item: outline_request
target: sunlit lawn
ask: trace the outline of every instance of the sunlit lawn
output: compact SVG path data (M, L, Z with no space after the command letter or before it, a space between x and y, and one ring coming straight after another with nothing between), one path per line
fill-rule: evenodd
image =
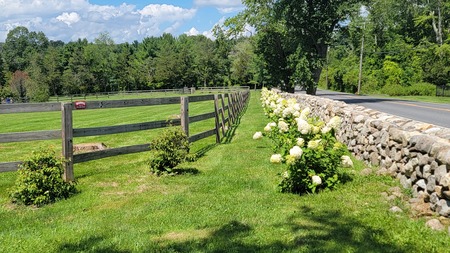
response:
M269 140L265 139L254 141L252 135L263 128L267 122L258 101L259 93L252 93L251 102L237 129L232 129L232 138L215 147L214 136L196 144L208 150L197 162L181 165L190 173L172 177L158 177L150 174L146 163L147 153L125 155L74 165L80 193L69 199L40 208L17 206L10 204L7 197L7 189L13 185L15 173L0 173L0 252L447 252L450 246L450 240L446 232L435 232L426 228L422 219L416 220L409 217L408 208L402 213L392 213L387 210L393 205L380 194L399 184L393 178L373 176L361 176L359 172L363 167L360 163L353 173L353 180L331 192L302 196L278 193L277 185L283 166L270 164L268 160L272 153ZM125 138L147 138L146 134L136 133ZM395 204L401 205L403 201L397 200Z

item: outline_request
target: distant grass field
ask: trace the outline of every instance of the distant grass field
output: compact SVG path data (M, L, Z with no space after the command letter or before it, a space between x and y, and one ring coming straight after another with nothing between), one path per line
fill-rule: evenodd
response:
M388 201L380 194L400 184L390 177L362 176L358 173L364 167L359 162L354 171L347 171L353 175L352 180L334 190L312 195L301 196L277 192L278 174L284 170L282 166L268 163L272 153L269 140L252 140L253 133L262 129L267 122L258 100L260 94L252 93L251 101L238 127L232 130L232 138L219 145L213 145L198 161L180 165L192 173L171 177L157 177L150 174L146 163L147 153L132 154L108 158L74 165L80 193L69 199L39 208L16 206L9 203L6 190L14 184L15 172L0 173L0 252L406 252L447 252L450 246L450 240L446 232L435 232L426 228L423 219L412 219L403 200ZM388 211L393 203L404 208L404 213L392 213ZM146 134L136 132L132 138L147 138Z
M446 97L428 96L391 96L381 95L377 94L372 96L388 98L393 98L403 100L417 101L422 102L439 103L446 104L450 104L450 97Z
M161 120L167 120L175 116L180 114L180 104L172 105L150 106L107 109L83 110L77 110L73 111L73 122L74 128L109 126ZM61 129L61 112L42 112L40 113L32 113L0 114L0 133L17 132L48 130L56 130ZM109 147L117 147L130 145L147 143L162 130L160 129L109 135L74 138L74 144L96 142L102 142ZM57 152L61 150L61 140L49 140L47 141L36 141L12 143L0 143L0 162L6 162L20 160L32 151L43 147L52 146ZM205 101L203 102L190 103L190 115L196 115L214 111L214 105L213 101ZM207 120L190 124L190 133L194 134L214 128L214 119Z
M176 96L188 95L178 91L179 90L161 92L154 90L156 91L150 91L142 92L144 91L128 92L123 92L107 94L105 93L91 94L83 95L61 96L54 96L50 97L49 102L73 101L80 100L105 100L116 99L114 100L125 99L148 98Z

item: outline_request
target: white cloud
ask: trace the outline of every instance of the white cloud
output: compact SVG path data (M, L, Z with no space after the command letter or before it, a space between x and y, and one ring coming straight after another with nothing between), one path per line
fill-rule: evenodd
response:
M216 39L214 36L214 35L211 28L211 30L201 32L199 31L194 27L193 26L190 30L184 33L185 34L189 36L196 36L201 34L202 35L212 40L214 40Z
M201 33L194 27L193 27L188 31L184 33L187 34L189 36L195 36Z
M18 17L23 18L40 16L42 17L46 17L53 14L57 12L62 12L77 11L86 8L90 5L87 0L71 0L67 1L61 0L24 0L20 1L14 0L0 0L0 9L2 14L0 17L0 22L4 19L8 19L12 17Z
M160 21L172 21L179 20L190 19L194 17L196 13L196 9L185 9L176 6L164 4L160 5L161 4L150 4L143 8L139 13L144 17L149 17L154 18Z
M217 8L218 11L223 14L230 13L243 10L244 8L243 3L242 5L241 0L194 0L194 4L197 6L209 6Z
M81 19L78 13L74 12L69 13L65 12L57 17L56 16L56 20L60 21L67 24L70 27L72 24L77 23Z
M5 40L9 30L13 29L18 26L25 26L31 31L43 31L49 39L66 41L75 40L79 38L86 38L91 41L95 39L101 32L108 32L117 44L127 41L140 40L147 36L159 36L163 30L165 32L177 33L179 28L185 23L193 18L196 14L197 10L193 8L189 9L167 4L151 4L139 9L134 5L124 3L119 6L90 4L88 0L0 0L0 42Z
M213 30L208 30L210 31L205 31L201 34L208 38L212 40L214 40L217 38L213 35L215 34L211 31Z
M198 31L195 27L193 27L188 31L184 33L190 36L195 36L201 34L208 38L212 40L215 40L216 38L214 35L214 34L213 30L216 25L222 26L224 23L226 19L226 17L222 17L218 22L213 25L210 29L202 32Z

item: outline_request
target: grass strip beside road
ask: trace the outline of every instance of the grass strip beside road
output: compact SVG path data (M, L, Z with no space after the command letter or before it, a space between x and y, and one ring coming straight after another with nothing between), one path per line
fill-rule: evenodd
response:
M389 201L380 194L399 184L390 177L362 176L358 173L363 167L360 163L355 170L353 180L335 190L315 195L298 196L291 194L282 194L277 191L278 176L283 170L282 166L269 164L269 158L272 153L268 139L253 141L252 135L263 128L267 122L258 101L260 93L252 93L251 101L231 139L218 146L205 144L204 148L211 147L198 161L181 165L187 174L171 177L157 177L150 174L146 162L148 153L132 154L77 164L75 170L80 193L69 199L37 209L9 204L7 192L15 177L15 173L0 173L0 252L36 252L37 248L45 252L255 252L445 252L450 246L450 241L447 232L435 232L426 228L422 219L411 219L406 205L399 199ZM392 213L387 210L394 204L404 208L404 213Z

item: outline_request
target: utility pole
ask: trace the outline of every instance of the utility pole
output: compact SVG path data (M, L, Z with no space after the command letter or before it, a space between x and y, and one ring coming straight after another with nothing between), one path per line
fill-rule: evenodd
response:
M364 23L362 32L361 47L360 56L359 71L358 88L357 93L359 96L361 91L362 73L363 55L364 47L364 38L365 22Z
M329 46L327 46L326 62L326 89L330 89L329 80L328 66L329 64Z

